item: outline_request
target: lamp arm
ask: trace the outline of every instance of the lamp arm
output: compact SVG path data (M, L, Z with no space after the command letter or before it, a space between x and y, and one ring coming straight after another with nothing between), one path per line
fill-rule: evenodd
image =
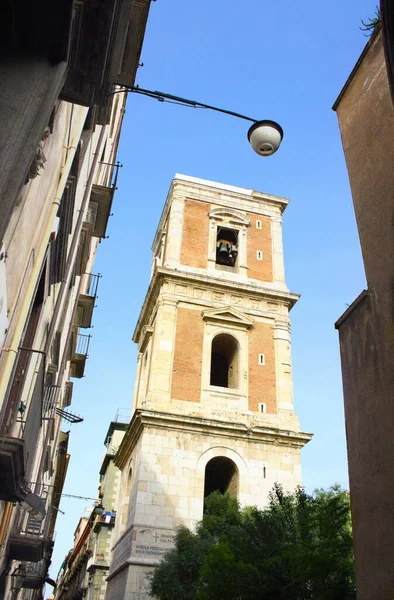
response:
M226 114L255 123L259 120L257 120L235 112L223 109L209 105L168 94L162 92L149 90L138 87L131 87L129 88L124 88L110 93L109 95L122 92L129 92L144 95L156 99L161 102L163 102L167 99L180 104L197 108L203 108Z

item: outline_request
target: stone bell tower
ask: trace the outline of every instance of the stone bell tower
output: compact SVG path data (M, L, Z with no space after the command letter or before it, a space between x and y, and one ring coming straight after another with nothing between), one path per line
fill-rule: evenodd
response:
M172 545L174 529L182 523L191 528L202 517L205 497L215 489L237 496L242 505L264 506L274 482L281 482L286 489L292 490L301 483L300 450L312 437L301 431L293 408L289 311L298 299L285 285L282 243L282 214L289 202L285 199L258 192L176 174L172 183L153 244L153 264L151 281L134 334L139 350L134 402L134 414L116 458L116 463L122 471L122 496L119 500L116 535L106 599L131 598L137 600L149 598L146 575Z

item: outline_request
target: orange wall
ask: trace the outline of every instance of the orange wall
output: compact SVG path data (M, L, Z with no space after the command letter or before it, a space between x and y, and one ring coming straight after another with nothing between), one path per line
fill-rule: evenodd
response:
M201 393L201 373L204 323L202 319L200 310L196 310L180 307L177 311L177 316L175 346L171 396L175 399L188 401L199 402Z
M209 205L203 202L192 200L186 200L183 227L181 255L181 263L192 267L207 268L207 256L208 246L209 224L208 213L210 209Z
M249 337L249 410L259 411L258 403L265 403L267 412L270 413L276 413L277 409L276 402L275 352L274 347L274 327L266 323L256 322L254 327L251 331ZM258 365L258 354L261 353L265 355L265 365Z
M271 222L269 217L262 216L254 213L247 214L252 224L248 227L247 238L247 247L248 277L262 281L273 282L272 249ZM263 260L257 260L257 250L262 250ZM262 228L257 230L256 223L257 219L262 222Z

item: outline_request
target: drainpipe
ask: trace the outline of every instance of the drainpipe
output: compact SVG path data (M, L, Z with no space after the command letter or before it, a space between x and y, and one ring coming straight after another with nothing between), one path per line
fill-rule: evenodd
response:
M0 526L0 547L3 545L7 530L8 526L11 516L13 504L10 502L6 502L5 505Z
M43 260L44 259L53 225L67 180L83 129L88 109L86 108L82 115L75 134L68 149L66 161L62 169L60 179L56 189L55 196L52 202L50 213L47 220L47 224L43 233L41 241L36 253L36 258L25 293L11 341L6 348L1 349L1 352L7 353L5 361L0 377L0 407L3 401L17 356L20 342L29 312Z

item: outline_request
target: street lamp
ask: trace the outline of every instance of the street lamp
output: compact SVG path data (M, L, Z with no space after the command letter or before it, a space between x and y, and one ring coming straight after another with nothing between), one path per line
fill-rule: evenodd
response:
M123 88L110 93L109 96L116 93L127 92L134 93L147 96L156 99L161 102L168 102L196 108L203 108L226 114L249 121L253 123L249 129L247 135L249 141L254 151L261 156L269 156L275 153L278 149L283 138L283 129L279 124L271 120L257 120L238 113L220 108L157 91L148 90L138 87Z

